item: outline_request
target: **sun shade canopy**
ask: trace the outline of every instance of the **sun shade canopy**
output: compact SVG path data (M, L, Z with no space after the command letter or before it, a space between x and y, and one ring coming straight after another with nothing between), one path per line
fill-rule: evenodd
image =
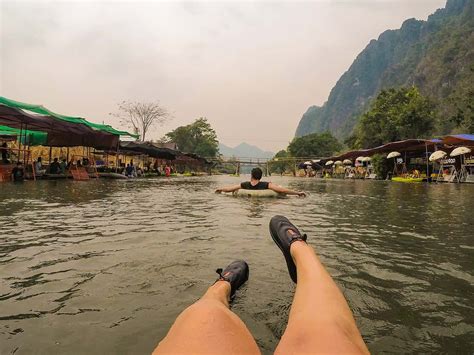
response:
M119 149L124 152L131 151L131 152L140 153L155 158L160 159L171 160L175 160L180 153L176 151L166 148L160 148L155 146L149 142L137 143L139 142L125 142L121 141Z
M108 125L94 123L87 120L81 117L77 117L69 116L64 115L53 112L46 108L40 105L36 105L32 104L24 103L5 98L0 96L0 104L16 109L25 110L42 115L52 117L58 120L75 124L81 124L86 126L92 129L116 135L121 136L129 136L134 138L138 138L138 135L132 134L128 132L124 131L117 130L112 127Z
M23 145L29 145L33 146L40 145L45 145L47 142L47 133L39 131L27 130L22 130L5 126L0 125L0 136L10 136L16 140L20 140Z
M119 136L106 132L95 130L85 125L58 120L50 116L31 114L19 109L10 107L0 104L0 125L18 129L24 132L25 129L39 131L47 133L47 139L44 145L59 147L86 146L101 149L112 149L117 147L119 140Z
M353 159L360 160L359 158L373 155L379 153L387 153L400 150L407 151L422 151L426 149L426 147L433 147L436 143L430 140L418 139L410 139L402 141L392 142L371 149L355 150L347 152L338 156L331 157L329 158L334 160Z
M443 151L439 150L430 155L429 160L431 162L439 160L447 156L447 153Z
M474 134L460 134L456 135L451 135L447 136L442 139L442 143L446 144L455 145L459 145L461 144L470 146L474 146Z
M457 147L459 148L455 148L450 154L451 157L453 157L470 153L471 151L471 149L466 147Z
M389 159L401 156L401 153L396 151L392 151L394 152L390 152L387 156L387 159Z

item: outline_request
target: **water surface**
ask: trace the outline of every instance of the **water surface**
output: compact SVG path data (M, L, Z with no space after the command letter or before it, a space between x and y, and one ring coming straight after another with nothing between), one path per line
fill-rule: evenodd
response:
M206 177L111 181L45 181L0 185L0 354L32 354L72 353L77 354L149 354L167 331L179 312L196 300L216 278L215 270L238 258L245 258L250 266L250 280L241 290L232 308L245 321L264 353L272 352L285 328L294 289L287 272L283 257L268 235L268 220L275 214L285 214L304 231L347 298L366 342L373 353L470 353L474 352L473 271L474 249L473 236L474 186L450 184L406 184L393 182L328 180L271 177L271 181L310 192L306 199L297 198L252 200L212 194L213 189L224 184L234 184L241 179L230 177Z

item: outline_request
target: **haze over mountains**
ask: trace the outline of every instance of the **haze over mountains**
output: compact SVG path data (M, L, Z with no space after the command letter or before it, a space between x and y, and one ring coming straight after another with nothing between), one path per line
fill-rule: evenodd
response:
M221 143L219 145L219 151L223 156L228 157L251 158L272 158L274 155L274 153L269 151L264 151L256 146L251 145L244 142L234 147L235 148L229 147Z
M439 9L425 21L410 19L406 20L399 30L388 30L382 33L377 40L372 40L358 56L348 70L344 73L331 91L328 100L322 107L311 106L302 117L296 131L296 136L329 131L341 140L351 135L359 115L367 109L371 101L382 89L414 85L418 87L423 95L430 97L435 102L440 113L448 118L455 110L455 102L458 97L467 97L474 82L474 0L448 0L444 9ZM449 133L454 126L447 120L435 132L441 134Z

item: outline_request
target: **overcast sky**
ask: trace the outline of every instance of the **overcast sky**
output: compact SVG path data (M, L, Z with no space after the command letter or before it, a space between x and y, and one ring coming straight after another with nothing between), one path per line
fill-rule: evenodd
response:
M300 118L309 106L325 102L332 87L366 45L386 29L397 29L406 18L424 19L438 8L444 7L446 0L361 0L281 1L211 1L200 2L156 1L10 1L0 0L0 94L15 100L43 105L58 113L81 116L95 122L104 122L124 129L117 120L109 115L121 100L158 101L173 113L173 121L152 131L151 138L160 138L167 132L202 116L208 118L222 143L232 146L246 142L274 152L285 147L293 136Z

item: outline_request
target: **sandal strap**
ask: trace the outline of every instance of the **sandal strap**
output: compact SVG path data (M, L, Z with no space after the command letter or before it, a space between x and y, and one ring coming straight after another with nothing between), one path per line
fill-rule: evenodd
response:
M292 238L290 241L290 245L296 241L302 241L306 243L307 239L307 234L302 234L304 235L297 235L293 237Z
M219 281L225 281L230 282L230 280L222 275L223 270L222 268L218 268L217 270L216 268L216 272L219 276L218 280L216 280L216 282Z

